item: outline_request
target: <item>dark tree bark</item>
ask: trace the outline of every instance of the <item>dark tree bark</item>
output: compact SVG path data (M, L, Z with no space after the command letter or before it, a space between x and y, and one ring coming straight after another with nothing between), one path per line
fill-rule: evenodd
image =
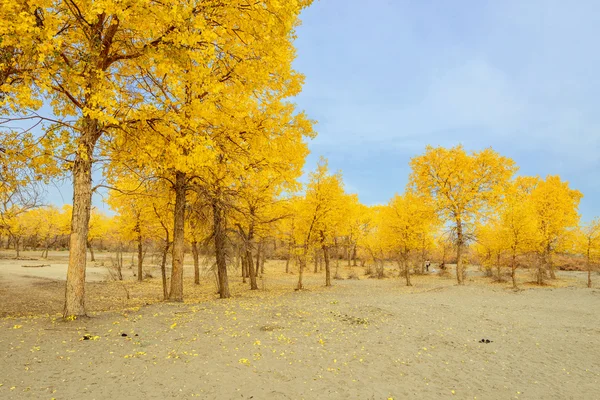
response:
M67 273L65 293L65 303L62 316L66 319L73 317L85 316L85 284L86 262L86 248L89 226L92 192L92 159L96 142L102 133L97 121L87 117L82 117L82 135L78 141L77 150L72 168L73 186L73 202L71 224L71 230L69 242L69 261Z
M288 249L286 263L286 274L289 273L289 268L292 252L291 250L292 248L291 242L288 246Z
M87 247L90 252L90 261L95 262L95 256L94 251L92 246L91 241L88 240L87 243Z
M137 273L138 275L137 279L139 283L143 281L143 240L141 232L141 228L139 220L139 218L136 226L137 240L137 253L138 269Z
M161 264L161 272L163 292L163 300L167 300L169 298L168 287L167 277L166 270L166 263L169 250L171 244L168 233L165 240L165 245L163 250Z
M260 258L261 254L260 249L260 242L259 242L256 253L256 265L255 270L257 277L260 277Z
M462 255L464 240L462 223L459 219L457 222L457 261L456 272L457 280L459 285L464 285L463 262Z
M329 248L323 241L322 243L322 247L324 260L325 268L325 286L329 287L330 286L331 286L330 261Z
M220 298L227 298L231 297L228 283L225 248L226 244L226 235L225 231L223 211L216 199L212 204L213 214L213 222L216 261L217 265L217 273Z
M513 251L511 263L511 276L513 287L514 289L518 289L516 278L516 272L517 266L516 259L516 255L514 251L513 249Z
M194 241L191 244L192 253L193 257L194 269L194 283L199 286L200 280L199 257L199 253L197 243L198 242Z
M185 251L185 244L184 240L185 228L186 187L186 174L178 170L175 174L175 180L173 187L175 194L173 242L173 247L171 279L171 287L169 295L169 300L179 302L183 301L183 271Z

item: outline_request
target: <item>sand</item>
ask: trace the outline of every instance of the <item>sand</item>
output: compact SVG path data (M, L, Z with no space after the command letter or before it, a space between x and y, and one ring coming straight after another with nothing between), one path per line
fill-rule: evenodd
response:
M209 283L200 291L188 290L189 304L157 303L124 311L95 312L91 318L64 323L57 314L4 318L0 320L0 399L139 399L190 398L219 399L452 399L600 399L600 289L585 289L583 276L561 274L562 287L532 288L512 292L507 284L493 284L473 273L465 286L455 286L453 279L430 276L413 276L414 287L406 288L400 279L334 281L334 288L322 288L323 275L307 273L307 291L291 291L296 276L275 273L282 265L275 264L267 270L263 291L251 292L232 277L234 298L217 301Z

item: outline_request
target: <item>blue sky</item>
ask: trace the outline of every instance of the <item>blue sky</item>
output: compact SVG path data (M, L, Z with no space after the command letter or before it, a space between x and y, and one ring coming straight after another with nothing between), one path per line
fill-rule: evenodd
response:
M409 174L408 159L423 152L426 144L451 146L461 143L470 151L490 147L516 161L523 175L558 174L585 195L579 208L585 221L600 213L600 115L598 111L600 58L597 41L600 36L600 2L580 0L573 3L551 0L503 1L380 0L364 1L320 0L302 14L303 24L298 30L296 69L306 75L304 90L295 102L319 123L316 128L320 135L309 144L312 152L306 168L313 169L320 155L327 157L332 170L342 170L348 191L357 193L365 204L386 203L394 193L403 191Z
M305 167L313 169L320 155L327 157L332 170L342 170L348 191L357 193L364 204L386 203L394 193L403 191L409 174L408 159L423 152L426 144L451 146L461 143L470 151L490 147L516 161L523 175L558 174L585 195L580 207L584 222L600 214L600 115L598 111L600 58L597 41L600 36L600 2L583 0L572 3L554 0L500 1L384 0L320 0L302 14L303 24L298 30L296 69L306 75L304 90L296 100L299 108L318 121L319 136L310 143L311 154ZM70 184L59 185L48 192L49 201L60 204L71 201ZM93 203L106 211L97 195Z

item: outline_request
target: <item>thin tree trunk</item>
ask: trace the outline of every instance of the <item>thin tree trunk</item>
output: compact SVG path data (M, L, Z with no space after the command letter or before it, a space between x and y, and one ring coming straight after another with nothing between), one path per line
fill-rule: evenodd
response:
M426 252L425 246L423 241L423 245L421 255L421 261L420 272L421 274L425 274L425 270Z
M409 265L407 259L409 257L405 256L403 259L404 269L406 282L406 286L412 286L411 280L410 277L410 270Z
M518 288L516 278L516 271L517 267L516 260L516 256L513 251L512 259L511 272L511 276L514 290Z
M256 279L256 273L254 269L253 259L252 254L252 250L254 235L254 227L253 222L251 222L248 229L248 233L249 234L245 235L244 245L246 269L248 277L250 281L250 290L258 290L258 287ZM253 213L253 210L250 211Z
M354 242L353 247L353 265L354 267L357 266L357 246L356 242Z
M246 258L246 267L248 271L249 275L250 283L250 289L253 290L258 290L258 287L256 279L256 274L255 272L253 259L251 249L249 248L247 249Z
M162 285L163 289L163 300L167 300L169 298L168 291L167 279L166 268L166 263L169 250L171 244L169 240L169 235L167 231L165 242L165 246L163 250L161 264Z
M588 288L592 288L592 282L591 277L592 267L590 255L590 246L588 243L587 256L587 265L588 277L587 286Z
M122 246L120 242L115 255L116 259L116 263L117 277L119 281L123 281L122 270Z
M174 186L175 194L173 242L173 247L171 279L171 287L169 295L169 300L183 302L183 274L184 252L185 214L186 192L186 176L184 172L178 171L175 174L175 181Z
M260 248L260 243L259 241L256 252L256 265L255 270L257 278L258 277L260 277L260 257L261 253Z
M324 260L325 268L325 286L328 287L333 285L331 285L330 266L330 261L329 250L328 246L323 243L322 242L322 247Z
M347 259L347 266L350 267L351 265L352 252L351 247L351 240L349 238L346 248L347 255L346 253Z
M315 249L314 258L314 273L318 273L319 269L319 256L316 250Z
M69 261L67 273L65 295L65 303L62 316L66 319L73 317L85 316L85 285L86 263L86 246L89 228L92 192L91 183L92 159L95 142L100 135L97 122L85 116L81 124L84 131L84 137L80 139L72 171L73 181L73 202L71 224L71 231L69 241Z
M48 257L49 248L49 244L50 243L46 242L46 246L44 252L43 250L42 257L45 259L49 258Z
M137 270L138 276L138 282L142 282L143 280L143 244L141 232L141 229L139 225L139 221L138 220L137 231L137 258L138 263L137 267L138 271Z
M247 273L247 261L245 255L240 255L241 261L242 279L243 283L247 283L246 279Z
M243 283L247 283L247 278L249 278L249 271L246 256L246 251L245 246L244 248L240 250L241 265L242 271Z
M457 222L457 259L456 272L457 280L459 285L464 285L463 274L463 266L462 253L463 243L464 239L462 229L462 223L459 219Z
M261 274L262 275L266 274L265 273L265 267L266 255L266 251L265 247L261 242L260 251L262 255L260 264Z
M544 276L545 260L545 256L539 256L537 260L538 265L537 268L537 272L536 276L538 285L543 285L544 283Z
M19 239L15 239L15 244L16 258L18 259L20 256L20 248L19 243L20 245L20 241Z
M303 285L303 275L304 269L306 266L306 261L308 254L308 246L306 243L304 246L303 254L300 258L299 261L299 275L296 290L301 290L304 288Z
M500 254L498 254L497 257L497 263L496 267L497 271L497 279L500 283L502 281L501 270L500 258Z
M194 240L191 244L194 266L194 283L199 286L200 280L199 259L199 254L197 244L196 240L195 242Z
M231 296L229 291L225 249L226 241L223 213L223 211L215 199L212 205L213 210L214 232L215 252L217 268L219 292L220 298L228 298Z
M288 246L288 252L286 262L286 274L289 273L289 268L291 256L291 250L292 246L290 241L290 244Z
M551 253L549 248L548 247L547 254L547 263L550 274L551 279L556 279L556 277L554 265L552 259Z
M87 241L87 247L90 253L90 261L92 262L96 262L94 252L92 245L90 241Z

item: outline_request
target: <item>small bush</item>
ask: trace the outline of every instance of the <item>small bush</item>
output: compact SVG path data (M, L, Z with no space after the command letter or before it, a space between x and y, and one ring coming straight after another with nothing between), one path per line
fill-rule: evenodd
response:
M358 275L355 271L351 271L348 276L348 279L353 280L358 280L360 279Z

